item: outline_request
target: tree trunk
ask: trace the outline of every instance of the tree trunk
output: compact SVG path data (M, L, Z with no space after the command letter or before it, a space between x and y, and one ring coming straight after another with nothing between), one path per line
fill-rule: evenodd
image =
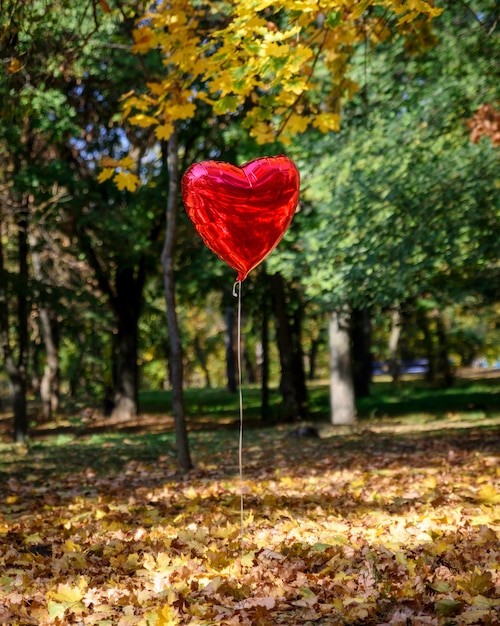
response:
M260 373L261 391L261 420L268 420L270 415L269 394L269 313L268 294L266 290L262 297L261 322L261 336L260 349L257 355L257 361Z
M89 263L93 270L100 289L107 298L116 323L116 333L113 337L112 365L113 369L113 398L115 405L112 413L117 419L126 420L135 417L138 413L138 324L142 306L142 300L146 274L146 259L143 254L135 264L131 265L126 258L116 264L112 281L109 269L104 267L94 246L94 239L81 224L77 230L80 245L86 256ZM156 235L151 233L149 239L153 242Z
M57 412L59 407L59 390L60 379L59 356L59 349L56 335L53 328L53 325L48 308L42 307L39 312L40 324L46 351L46 362L40 386L40 394L42 402L42 409L43 419L47 421L51 420Z
M205 388L211 388L210 374L207 366L207 362L204 350L202 348L199 338L198 334L196 334L194 340L194 349L205 378Z
M227 304L225 311L225 332L226 364L227 386L228 391L235 394L237 390L237 371L235 351L235 318L233 306Z
M332 312L329 319L329 346L330 368L330 387L331 421L333 425L354 425L356 421L356 412L354 388L351 364L350 342L349 335L349 315L346 309L339 311Z
M46 361L43 374L40 385L40 393L42 404L42 416L44 421L50 421L59 408L59 385L60 381L59 350L57 335L54 331L53 321L51 317L50 310L43 297L39 297L39 319L40 331L45 347ZM36 236L32 233L30 237L31 253L33 272L35 279L42 285L44 280L40 255L37 250L38 242Z
M242 367L244 375L244 379L246 383L251 384L255 384L257 381L256 373L254 363L251 358L250 353L247 346L247 344L243 339L241 348L242 352Z
M371 333L371 319L369 310L366 308L361 309L352 309L351 314L350 327L354 389L356 398L363 398L370 396L370 386L372 379Z
M12 392L14 416L13 425L13 438L16 443L24 443L28 435L28 421L26 396L27 386L28 328L28 242L27 233L28 217L27 210L24 206L18 213L17 225L18 233L18 257L17 312L16 322L17 338L17 361L14 357L9 338L9 294L7 276L4 266L2 240L2 235L0 231L0 343L4 360L4 365L10 380Z
M399 342L401 334L402 323L401 316L401 309L399 304L391 310L391 325L388 345L389 355L389 370L393 382L396 383L399 381L400 371L399 346Z
M308 374L307 376L309 381L313 381L316 377L317 358L321 341L320 336L311 338L311 344L309 352L309 361Z
M416 318L416 322L422 333L423 337L423 344L428 362L428 369L426 375L426 380L431 383L435 381L436 375L436 360L434 350L432 334L429 325L428 312L421 307L417 307L415 312Z
M137 416L138 412L138 382L137 359L138 330L136 325L132 319L127 319L127 315L119 316L118 323L116 341L117 352L116 357L116 369L114 389L114 406L111 414L112 418L122 421L126 421Z
M284 278L278 273L270 277L272 293L272 300L276 325L276 335L280 358L281 372L280 390L283 398L286 419L307 419L308 415L306 386L301 347L300 328L300 316L298 312L294 317L292 325L288 312Z
M145 278L141 263L136 275L133 267L125 268L117 268L115 278L116 297L112 300L117 326L114 338L114 355L116 359L114 370L114 407L111 414L114 419L124 421L135 418L138 413L138 328L141 306L142 292Z
M302 304L297 296L292 318L292 339L293 345L292 358L293 378L299 404L299 414L301 419L307 419L309 416L308 403L308 396L306 380L306 376L304 362L305 361L302 343L302 317L303 311Z
M169 187L166 214L166 227L164 244L161 257L162 263L168 328L170 341L170 357L172 392L172 405L175 423L178 467L183 472L187 472L192 468L184 409L183 388L183 361L182 346L176 310L174 263L174 256L176 229L176 217L178 203L179 189L178 154L178 141L177 130L174 130L168 142L167 151L167 159L169 179Z
M436 326L437 348L437 370L439 375L442 379L442 383L446 387L452 386L454 378L449 358L448 341L445 323L442 315L439 310L435 310L434 315Z

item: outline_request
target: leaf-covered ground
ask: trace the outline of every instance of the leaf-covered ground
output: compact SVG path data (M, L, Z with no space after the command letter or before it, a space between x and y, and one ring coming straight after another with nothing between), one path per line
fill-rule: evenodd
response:
M97 624L118 626L215 625L411 625L500 624L500 417L496 414L470 423L458 414L415 427L367 424L354 433L323 428L320 439L294 438L287 427L245 432L244 481L240 483L237 464L237 433L234 429L192 432L193 455L197 468L180 480L176 475L172 434L75 436L36 441L28 454L8 444L0 445L0 624L27 625ZM242 529L240 514L241 492L244 506Z

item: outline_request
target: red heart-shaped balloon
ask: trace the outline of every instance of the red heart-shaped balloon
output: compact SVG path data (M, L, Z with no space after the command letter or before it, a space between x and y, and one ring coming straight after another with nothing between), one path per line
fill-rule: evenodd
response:
M298 203L299 193L299 173L293 162L284 155L273 157L257 158L239 167L225 162L207 161L193 164L185 173L182 179L182 194L187 213L207 246L237 272L237 281L243 281L251 270L259 264L279 242L291 222Z

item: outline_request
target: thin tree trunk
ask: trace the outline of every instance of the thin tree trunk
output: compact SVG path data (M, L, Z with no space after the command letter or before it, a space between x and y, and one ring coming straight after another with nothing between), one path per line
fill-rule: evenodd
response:
M236 393L237 389L237 372L235 352L235 317L233 307L229 303L225 310L225 337L226 359L227 390L231 393Z
M315 379L316 375L317 358L321 341L320 336L311 338L311 344L309 352L308 374L307 376L309 381L313 381Z
M297 297L292 319L292 368L294 384L296 389L297 397L299 405L299 414L301 419L307 419L309 416L308 401L308 394L306 382L306 376L304 362L304 356L302 344L302 304L299 298Z
M44 421L50 421L59 408L59 358L58 343L54 331L49 308L42 297L39 302L39 319L41 335L45 346L46 361L42 378L40 385L40 393L42 404L42 413ZM41 284L43 283L43 276L42 265L39 252L37 250L38 241L34 234L30 235L31 254L34 278Z
M371 319L369 310L366 307L361 309L352 309L351 313L350 328L352 357L354 386L356 399L370 396L370 387L372 379L371 335Z
M27 403L26 399L27 385L27 368L29 337L28 328L28 249L28 209L23 206L18 221L19 287L17 313L18 339L18 347L19 353L17 366L19 382L17 392L14 399L14 437L16 442L24 442L27 436L28 428Z
M425 349L426 356L428 361L428 369L426 375L426 380L431 383L435 381L436 375L436 359L434 349L432 333L430 329L428 313L425 309L417 306L415 312L417 325L421 330L423 337L422 343Z
M194 341L194 349L205 378L205 387L210 389L211 385L210 374L207 366L207 362L206 358L205 353L201 345L198 334L196 334Z
M268 420L270 415L269 394L269 312L268 295L267 291L263 294L262 305L261 336L260 352L259 357L261 389L261 420Z
M356 421L356 412L354 388L351 363L349 328L349 313L345 310L331 312L329 320L329 345L330 367L330 387L331 421L333 425L354 425Z
M46 362L40 386L40 393L42 404L43 419L47 421L51 420L57 412L59 408L59 389L60 377L58 344L55 335L49 311L46 307L42 307L39 312L40 324L46 351Z
M4 360L4 364L11 383L14 415L13 428L13 438L16 443L24 443L28 435L28 421L26 396L27 386L26 379L27 375L28 341L28 302L27 298L28 286L28 249L27 228L28 220L27 211L25 207L19 210L17 223L18 233L18 278L16 324L17 334L17 360L14 359L9 337L9 296L6 272L4 268L2 238L0 231L0 344Z
M170 341L170 354L172 393L172 405L175 423L178 468L183 472L187 472L192 468L184 409L183 388L183 361L182 346L176 310L174 263L174 256L176 229L176 217L178 203L179 187L178 156L178 139L177 130L174 130L168 142L167 151L167 159L169 178L169 184L168 199L166 211L166 228L164 244L161 257L162 263L168 328Z
M401 316L401 309L399 304L391 310L391 325L388 345L389 355L389 371L392 377L394 383L398 383L400 372L400 366L398 354L399 354L399 342L401 334L402 323Z
M435 310L434 315L436 326L437 348L437 366L438 374L442 377L443 385L447 387L451 386L454 378L449 359L448 341L445 323L442 315L439 310Z
M270 277L273 307L276 325L277 342L280 356L281 372L280 390L282 395L285 409L285 417L289 419L307 419L308 415L307 406L307 397L303 365L300 361L302 356L299 346L300 342L300 323L298 318L294 318L294 327L292 327L288 314L286 301L285 282L282 276L278 273Z

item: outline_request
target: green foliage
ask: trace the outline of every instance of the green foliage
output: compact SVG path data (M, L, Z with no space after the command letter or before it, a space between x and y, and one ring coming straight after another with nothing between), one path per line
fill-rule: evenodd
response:
M357 132L355 139L329 157L325 157L307 180L305 194L317 207L317 228L305 228L299 241L303 245L305 266L311 269L306 283L310 296L323 298L335 307L346 301L358 306L375 303L384 305L403 300L429 288L438 274L466 273L495 260L496 221L500 212L495 178L498 174L498 157L491 148L472 146L465 138L459 143L450 138L437 137L425 127L414 130L407 126L401 131L405 120L403 115L397 125L382 123L373 129ZM478 190L478 180L483 181Z
M293 278L303 275L307 294L330 308L347 302L355 306L386 305L404 300L433 287L439 279L440 290L456 288L456 282L498 261L498 238L500 217L498 153L489 144L472 145L467 138L466 118L482 99L498 97L498 68L492 64L492 52L499 49L496 31L489 36L464 8L450 8L435 22L439 45L416 59L408 56L401 43L365 53L362 49L352 72L359 81L364 76L365 87L344 112L344 129L338 136L314 137L294 145L292 152L301 168L304 207L296 218L297 224L285 237L291 248L269 260L270 269L280 269Z

